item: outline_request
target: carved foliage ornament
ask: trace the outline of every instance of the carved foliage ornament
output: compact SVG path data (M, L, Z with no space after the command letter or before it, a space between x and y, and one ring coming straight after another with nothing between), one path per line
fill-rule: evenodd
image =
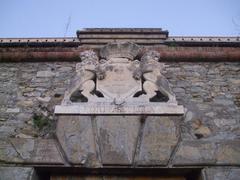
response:
M172 91L166 78L161 74L164 64L159 62L160 58L160 54L155 51L148 51L139 59L137 58L140 52L140 48L138 45L127 42L125 43L113 43L107 45L100 50L100 59L94 51L90 50L80 53L81 62L76 64L76 76L71 85L66 92L61 106L56 106L55 113L60 114L183 114L183 107L177 105L176 99Z

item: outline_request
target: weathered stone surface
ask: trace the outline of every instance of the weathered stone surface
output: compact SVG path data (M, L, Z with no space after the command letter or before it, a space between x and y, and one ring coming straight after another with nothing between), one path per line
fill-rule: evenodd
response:
M39 102L48 103L51 99L52 98L48 96L43 98L42 97L38 97L37 99Z
M168 162L171 154L178 141L178 135L177 128L174 123L173 118L174 120L174 117L170 117L164 116L161 117L157 116L148 116L145 121L145 123L142 134L138 158L136 160L136 164L139 165L145 166L152 165L166 165ZM180 120L176 118L175 116L175 119Z
M176 156L172 158L174 163L178 157L180 163L185 163L199 165L200 162L209 165L208 162L212 165L226 165L238 164L239 160L239 146L237 142L233 143L233 140L239 139L240 133L240 127L239 123L240 117L239 109L240 105L240 91L239 80L240 62L217 62L213 63L205 62L186 62L170 63L166 62L166 67L162 73L169 81L175 91L176 97L179 103L188 109L185 120L181 125L181 138L184 142L189 141L185 147L180 144L179 148L176 148ZM1 147L0 157L3 163L6 162L22 163L26 161L31 154L31 141L27 142L22 142L24 150L20 150L21 144L16 146L18 149L19 155L8 140L9 137L21 137L28 138L37 133L33 126L32 115L38 111L45 111L49 104L53 107L60 103L64 92L69 85L69 80L74 76L75 70L75 62L38 62L32 63L30 62L19 65L18 63L1 63L0 70L0 136L4 139L0 141ZM60 75L47 78L36 77L38 71L51 71ZM20 113L7 113L7 109L16 107L20 109ZM41 97L51 97L50 102L41 102L36 99L40 96ZM190 149L186 155L182 152L185 159L181 157L179 150L183 151L185 149ZM206 142L206 147L196 146L193 144L202 144L202 140ZM197 126L193 125L197 118L202 123ZM191 157L191 148L197 154L195 158ZM211 159L211 147L216 148ZM48 116L51 116L53 111L49 109ZM198 48L196 51L206 51ZM173 48L172 53L177 49ZM71 67L72 71L68 68L63 67ZM52 101L57 98L59 101ZM195 134L199 134L197 138ZM32 128L27 127L32 126Z
M24 161L18 153L14 147L9 139L0 139L0 162L7 163L23 163Z
M54 141L55 140L45 139L31 139L12 138L5 140L1 140L0 147L0 161L7 163L33 164L63 164L63 161Z
M214 164L216 163L216 159L215 154L216 147L215 143L202 141L184 141L180 143L179 148L178 148L173 160L173 165L197 165L210 164Z
M230 140L228 141L224 141L217 143L218 147L216 150L216 154L217 164L225 165L223 164L232 165L240 165L240 140Z
M15 139L9 139L9 140L15 149L18 154L21 158L22 159L25 161L29 161L32 157L33 152L34 150L35 144L35 140L33 139L26 139L19 138Z
M29 138L33 138L34 137L26 134L20 133L18 134L14 137L19 138L27 138L25 139Z
M8 113L19 113L20 111L20 109L18 108L9 108L5 111Z
M30 124L27 122L32 122L34 113L39 112L46 111L46 107L50 104L55 97L55 90L66 87L68 80L72 77L73 71L69 71L61 76L57 76L61 71L60 68L65 66L73 68L76 65L73 63L53 63L41 62L39 63L27 63L20 65L15 63L11 64L5 63L1 64L0 69L0 134L1 138L18 137L28 138L32 137L36 137L35 134L39 137L51 137L53 130L53 126L47 130L45 128L44 132L38 130L34 128L34 123ZM47 77L36 77L38 71L46 71L57 74L55 76ZM53 110L49 110L47 117L51 119L51 114ZM30 131L30 128L32 132L25 133L26 126ZM53 106L60 103L58 102L54 102ZM61 99L62 97L56 95ZM15 69L14 71L9 69ZM30 135L34 133L34 136ZM52 99L49 101L50 97ZM32 126L32 128L27 127Z
M36 77L50 77L55 76L55 73L54 73L50 71L38 71Z
M198 139L200 139L204 137L208 137L211 133L211 132L210 128L203 124L202 121L198 120L200 119L196 119L192 121L191 120L191 124L192 132L193 132L195 137Z
M29 161L33 161L34 164L64 164L64 163L58 150L54 141L55 140L45 139L42 139L38 140L35 146L35 155L33 155L33 159Z
M233 103L233 101L232 100L222 99L218 98L220 99L216 98L214 100L215 104L219 105L217 104L227 106L229 105L232 105Z
M63 72L67 72L72 70L72 67L62 67L58 69L60 70L58 71Z
M217 168L207 168L203 170L206 179L203 180L239 180L240 176L240 168L228 167L221 167Z
M188 62L170 63L166 62L167 67L163 69L162 73L169 81L173 89L176 88L183 88L185 91L177 89L176 96L178 102L192 112L187 115L183 127L186 128L182 132L182 137L186 140L192 140L196 139L194 132L190 127L191 123L196 117L202 121L204 126L208 127L211 133L201 138L207 140L233 139L240 136L239 126L240 112L239 114L240 94L240 87L238 83L240 66L239 62L218 62L214 63L204 62L199 63L193 62ZM24 126L28 125L23 118L19 118L18 114L23 114L32 115L43 108L38 105L43 103L36 101L38 97L51 97L50 101L46 102L47 106L51 103L51 107L60 104L64 92L69 85L69 80L75 75L75 62L39 62L31 63L25 63L20 66L16 63L1 63L0 70L0 80L1 84L0 89L0 133L1 137L13 137L21 133ZM60 76L54 76L50 78L44 78L36 77L38 71L49 71L60 74ZM16 108L20 108L20 113L6 113L7 108ZM234 102L229 105L219 104L219 100L225 100ZM71 67L72 71L61 72L61 68L66 69L63 67ZM191 91L191 86L200 86L199 91ZM52 101L56 96L60 100ZM196 75L196 72L202 76ZM25 96L24 93L30 93ZM51 116L52 110L49 113ZM10 70L15 69L14 71Z
M105 165L132 165L134 156L140 125L140 116L97 116L96 119L97 126L97 130L101 154L102 162Z
M36 180L38 179L33 177L34 175L34 169L29 167L0 167L0 180Z
M214 124L215 122L216 126L222 128L220 127L229 126L236 124L236 120L234 119L227 119L223 118L221 119L214 119Z
M133 43L126 42L122 43L112 43L102 48L100 52L100 56L105 59L116 58L126 57L130 59L134 59L138 54L140 51L140 47Z
M181 142L179 147L174 157L173 164L176 165L207 165L207 164L211 165L215 164L224 165L240 165L240 141L238 140L224 140L216 142L214 141L202 141L198 140L200 141L185 141Z
M80 104L68 105L55 106L55 110L54 113L57 114L72 115L70 114L79 115L131 115L140 115L144 114L153 115L181 115L185 112L183 106L175 105L177 104L159 103L153 102L149 104L148 102L138 102L140 103L132 102L134 103L128 102L124 102L123 105L115 104L113 103L115 102L96 102L94 103L87 103L89 104L84 103Z
M71 164L79 164L87 166L99 166L100 163L97 154L95 137L94 135L92 123L91 118L90 116L59 116L57 126L57 136L60 143L65 153L68 160Z

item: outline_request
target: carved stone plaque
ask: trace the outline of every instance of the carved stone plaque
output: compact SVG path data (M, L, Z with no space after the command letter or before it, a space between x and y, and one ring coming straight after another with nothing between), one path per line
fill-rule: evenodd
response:
M129 103L117 105L116 104L102 103L99 102L95 103L83 104L80 106L76 104L69 106L56 106L55 111L56 114L69 114L96 115L96 114L103 115L107 114L118 115L142 115L146 114L159 115L168 115L170 114L179 115L183 114L183 107L178 105L162 103L140 104Z
M141 86L141 79L134 79L132 74L134 73L129 69L131 68L129 63L124 63L129 60L119 58L120 62L108 64L110 68L108 68L105 73L105 78L102 80L98 80L97 83L97 90L101 92L109 98L114 99L120 101L120 100L125 101L123 100L129 97L132 97L136 92L141 91L142 87ZM122 60L123 62L120 61Z
M148 51L142 56L140 60L136 58L139 54L140 48L136 44L130 43L122 43L120 44L114 43L108 45L101 49L99 58L94 51L86 51L80 54L81 62L76 65L76 70L77 74L71 86L66 92L61 106L55 106L55 114L81 114L85 115L98 114L112 114L116 115L131 114L183 114L184 112L183 106L179 106L174 95L171 90L168 82L161 72L163 64L158 62L160 58L160 54L155 51Z

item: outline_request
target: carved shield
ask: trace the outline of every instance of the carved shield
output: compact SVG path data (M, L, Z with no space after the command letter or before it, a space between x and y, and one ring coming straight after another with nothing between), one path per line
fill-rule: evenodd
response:
M142 90L141 84L141 80L137 80L133 78L133 72L131 71L130 64L128 63L122 63L118 62L120 63L115 63L109 64L109 66L106 70L106 75L104 79L102 80L97 80L97 90L103 93L104 97L106 97L120 101L132 96L137 93L137 92Z

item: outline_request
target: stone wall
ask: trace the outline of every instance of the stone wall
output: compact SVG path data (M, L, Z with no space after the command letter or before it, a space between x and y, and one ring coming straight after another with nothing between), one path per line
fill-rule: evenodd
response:
M240 130L239 122L240 118L240 69L240 63L192 63L180 62L178 63L174 63L168 64L165 76L168 78L179 103L183 105L186 109L185 117L182 128L182 138L189 140L202 139L211 141L218 140L229 140L238 139Z
M227 63L221 62L202 62L198 63L184 62L171 63L166 63L165 72L163 73L168 79L177 98L178 102L186 108L186 114L182 129L182 136L184 139L191 140L199 139L204 140L236 139L240 134L240 128L239 123L240 115L239 111L240 107L240 62ZM54 124L53 109L55 105L60 104L63 95L75 73L75 62L60 62L48 63L43 62L39 63L1 63L0 70L0 137L36 137L40 136L48 138L49 130L54 128ZM41 121L41 117L47 118L47 123L42 124L36 120ZM41 116L34 121L34 114ZM46 129L45 124L52 127Z
M189 165L203 168L209 166L224 166L222 170L220 167L206 168L203 172L205 179L237 179L240 170L234 166L240 166L240 62L167 62L163 73L170 83L179 103L185 107L185 116L181 118L168 117L162 118L148 117L142 122L141 117L125 117L118 123L119 116L113 124L109 123L115 117L101 117L91 118L84 115L82 120L77 120L78 125L73 125L66 128L70 121L75 122L74 118L69 119L63 116L57 124L57 118L53 114L53 108L61 102L63 95L75 73L75 62L38 62L34 63L27 62L23 63L0 63L0 135L1 139L0 150L0 161L4 164L47 164L63 165L76 164L91 167L98 167L115 163L115 165L146 166L184 167ZM72 137L71 141L64 140L66 134ZM56 124L62 128L60 132L56 132ZM93 141L98 141L99 147L95 147ZM48 147L49 151L43 150L41 146ZM56 133L60 139L54 141ZM75 129L81 126L87 129ZM74 137L79 140L77 146ZM118 148L124 143L124 148ZM28 168L26 172L33 173ZM120 157L114 161L113 157ZM121 126L127 128L121 130ZM118 137L118 143L114 137ZM71 142L76 145L72 147ZM109 148L115 150L110 152Z
M40 136L48 138L50 132L54 125L53 109L55 105L60 103L63 95L70 82L71 79L75 72L75 63L2 63L0 67L0 76L1 80L0 93L0 122L1 124L0 137L10 137L31 138Z

